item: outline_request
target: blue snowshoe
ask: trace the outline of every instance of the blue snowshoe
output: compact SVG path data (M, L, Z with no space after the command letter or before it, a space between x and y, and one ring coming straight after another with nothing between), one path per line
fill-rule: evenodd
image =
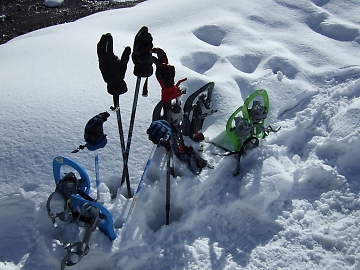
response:
M71 266L77 264L89 251L89 243L91 235L97 228L107 236L112 241L117 237L113 227L113 220L111 215L107 209L89 196L90 186L90 179L84 168L74 161L65 157L59 156L54 158L53 163L53 170L56 187L55 191L49 196L46 206L48 214L53 223L56 228L60 228L57 222L60 221L64 224L68 222L74 222L85 229L85 234L81 242L70 243L66 238L63 245L67 252L66 256L62 260L61 268L62 270L67 266ZM61 178L61 168L65 165L71 167L81 176L79 180L74 172L70 172Z
M113 227L113 220L111 215L107 209L101 205L97 203L94 199L89 196L90 186L90 179L84 168L76 162L66 157L59 156L54 158L53 163L53 170L56 186L56 190L48 197L47 207L48 213L56 228L57 227L56 218L58 218L64 222L72 219L78 222L80 221L86 224L85 227L91 225L98 219L101 221L96 225L102 232L109 237L110 240L114 240L116 237ZM58 194L61 196L64 201L63 208L60 207L60 212L52 213L50 204L53 197ZM61 177L61 167L66 165L77 171L81 178L78 180L74 172L67 173L64 177ZM96 208L99 213L97 217L93 217L92 220L83 213L89 206Z

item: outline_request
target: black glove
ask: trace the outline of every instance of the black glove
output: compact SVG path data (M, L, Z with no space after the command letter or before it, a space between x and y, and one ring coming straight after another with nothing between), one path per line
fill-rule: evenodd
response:
M123 94L127 92L127 86L124 80L125 75L129 58L131 51L130 47L125 47L120 60L113 52L113 39L110 33L108 33L103 35L97 45L97 52L99 60L99 68L102 74L104 80L107 84L107 89L109 94L114 95L118 95Z
M148 31L148 28L144 26L139 31L135 37L133 47L132 59L134 64L134 75L140 77L149 77L153 74L153 70L152 63L153 65L152 50L153 45L152 43L153 39L151 35Z
M151 141L155 144L157 144L163 146L169 151L171 148L171 129L169 126L167 121L163 120L157 120L153 122L152 122L147 131L148 136L150 141Z

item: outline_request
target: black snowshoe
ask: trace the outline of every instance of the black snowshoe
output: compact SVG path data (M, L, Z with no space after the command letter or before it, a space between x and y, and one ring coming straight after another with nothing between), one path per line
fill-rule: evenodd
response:
M193 147L185 145L183 135L188 136L194 141L197 142L204 140L204 136L202 133L202 127L206 116L216 111L211 108L211 99L214 83L210 82L199 89L189 96L185 103L183 110L180 99L178 98L173 101L170 108L172 135L173 146L172 148L174 153L179 160L187 163L190 171L196 175L200 174L203 168L205 167L214 168L210 164L197 153ZM153 114L153 121L161 119L165 119L161 112L163 108L162 102L159 102L154 109ZM196 98L198 98L196 104L193 104Z

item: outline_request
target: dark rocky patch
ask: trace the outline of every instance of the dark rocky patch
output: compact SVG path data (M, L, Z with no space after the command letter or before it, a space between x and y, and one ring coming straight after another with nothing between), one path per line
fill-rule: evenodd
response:
M73 21L100 11L122 8L131 7L146 0L129 1L112 4L107 1L74 0L64 0L64 2L61 6L51 8L43 5L44 0L0 0L0 44L3 44L13 38L35 30L55 25Z

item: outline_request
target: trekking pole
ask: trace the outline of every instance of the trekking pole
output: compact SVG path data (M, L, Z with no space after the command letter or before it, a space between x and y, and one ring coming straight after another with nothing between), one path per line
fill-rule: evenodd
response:
M139 195L139 193L142 187L142 185L147 173L152 161L157 146L158 145L154 144L149 156L139 183L136 191L133 197L133 200L131 206L127 215L125 223L126 222L127 222L133 211Z
M123 184L126 180L127 186L129 182L129 180L128 161L129 157L131 143L133 130L135 119L136 110L138 99L140 86L141 78L138 75L136 83L134 96L132 109L129 128L128 133L128 137L127 139L126 150L124 146L123 151L123 165L124 163L123 170L121 184ZM129 198L131 198L131 191L128 189Z
M123 163L124 161L124 155L125 147L122 124L121 118L119 96L127 92L127 86L124 80L128 62L131 52L131 48L126 46L120 58L120 59L114 54L113 49L113 39L110 33L108 33L103 35L97 45L97 52L99 60L99 68L101 72L102 76L104 80L107 84L107 92L113 96L114 107L110 108L116 111L118 126L120 141L122 151ZM131 194L129 178L128 175L126 179L127 185L128 197L131 197Z
M97 153L95 156L95 166L96 182L97 193L97 197L96 201L101 204L102 203L101 198L99 187L100 183L99 168L99 157Z
M127 188L128 198L131 198L131 191L129 178L129 174L127 165L127 161L125 151L125 144L123 131L122 124L120 108L119 100L119 96L117 95L113 95L114 107L115 111L116 111L118 127L120 142L122 150L123 166L123 172L122 179L120 185L122 185L124 181L124 174L125 172L125 177Z
M153 40L151 35L148 31L148 28L144 26L139 30L134 39L132 57L131 55L134 65L134 69L133 74L137 77L134 96L129 128L127 141L126 148L123 155L124 163L122 178L121 183L125 181L129 182L128 162L132 137L133 130L137 105L140 86L141 78L147 78L151 76L153 72L152 63L153 65L153 60L151 51L153 46L152 41ZM143 95L147 95L147 91L143 91ZM144 86L147 87L147 79ZM131 193L129 197L131 197Z
M170 184L171 164L171 146L170 148L167 152L167 162L166 181L166 201L165 205L166 213L166 225L169 225L170 209ZM166 119L171 129L171 101L169 102L165 102L164 105L164 114L165 112Z

